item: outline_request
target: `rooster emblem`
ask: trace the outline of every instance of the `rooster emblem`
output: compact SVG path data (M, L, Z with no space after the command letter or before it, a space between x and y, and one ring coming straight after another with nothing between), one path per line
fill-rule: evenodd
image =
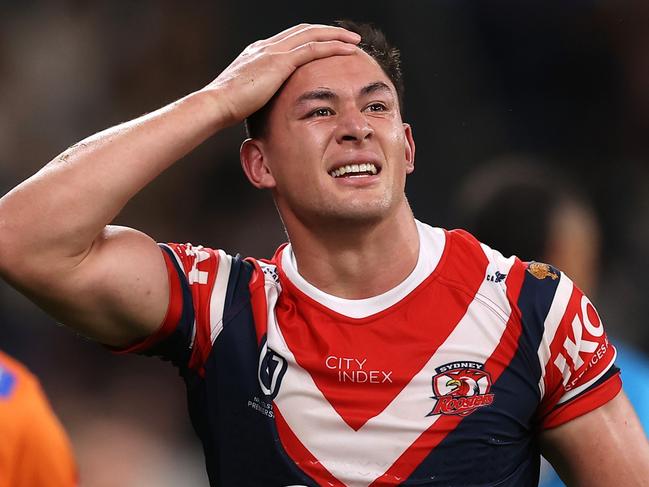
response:
M491 378L488 372L482 370L482 364L471 363L469 367L467 363L460 362L455 364L448 364L437 369L439 373L432 378L435 406L429 415L446 414L465 416L472 413L478 408L492 404L494 399L494 394L489 393L491 386Z
M459 379L451 379L446 383L446 387L450 389L450 395L455 396L462 396L466 397L475 395L480 393L478 383L474 379L467 377L463 377Z

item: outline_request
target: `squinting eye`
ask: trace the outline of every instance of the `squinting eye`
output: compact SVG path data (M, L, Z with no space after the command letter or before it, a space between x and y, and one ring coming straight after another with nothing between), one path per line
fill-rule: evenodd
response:
M333 112L330 108L322 107L324 108L319 108L315 110L310 113L310 116L321 117L328 116L333 114Z
M371 112L376 112L387 111L387 107L382 103L380 103L376 102L378 103L373 103L369 105L368 105L367 109Z

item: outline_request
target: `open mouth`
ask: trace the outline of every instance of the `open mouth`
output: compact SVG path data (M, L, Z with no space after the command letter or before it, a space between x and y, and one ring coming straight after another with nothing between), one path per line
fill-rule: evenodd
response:
M373 163L369 162L367 163L360 163L346 164L328 172L333 178L348 177L370 176L378 174L382 168Z

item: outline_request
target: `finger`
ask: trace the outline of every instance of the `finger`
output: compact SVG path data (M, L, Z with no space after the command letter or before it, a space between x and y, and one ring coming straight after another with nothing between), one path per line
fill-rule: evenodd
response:
M315 60L328 57L342 55L350 55L355 53L359 49L354 45L349 43L336 40L331 41L317 42L310 42L301 45L291 50L290 54L292 57L291 61L296 68L302 65Z
M352 44L358 44L361 39L360 35L339 27L319 25L308 25L308 26L294 31L288 34L278 41L273 43L271 49L281 51L288 51L307 43L315 41L319 42L334 41L335 40Z
M265 43L275 43L296 32L303 30L311 25L307 23L302 23L289 28L275 35L268 38L263 41Z

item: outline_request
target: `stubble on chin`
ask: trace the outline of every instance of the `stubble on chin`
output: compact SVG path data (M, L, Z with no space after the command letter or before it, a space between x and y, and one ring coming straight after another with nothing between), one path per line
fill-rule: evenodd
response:
M396 204L393 196L387 191L382 194L374 197L370 199L366 198L356 198L339 200L331 199L323 201L321 205L311 207L310 216L304 215L306 219L317 225L325 227L349 227L371 225L379 222L387 216Z

